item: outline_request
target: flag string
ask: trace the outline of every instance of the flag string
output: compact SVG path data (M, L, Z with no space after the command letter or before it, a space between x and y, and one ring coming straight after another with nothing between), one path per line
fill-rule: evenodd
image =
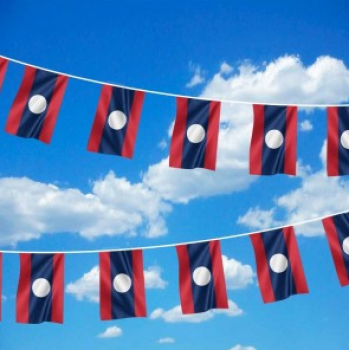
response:
M286 103L277 103L249 101L237 100L202 97L191 96L187 95L183 95L155 90L151 90L133 87L125 85L116 84L102 81L79 76L49 69L35 65L27 63L23 61L0 55L0 57L14 63L42 70L56 74L66 76L73 79L79 80L101 85L105 85L127 89L135 90L150 94L163 96L170 97L177 97L193 99L207 101L207 100L214 101L218 101L224 103L247 105L260 104L266 105L281 106L295 106L303 108L315 108L338 107L349 107L349 103L345 104L315 104L293 103L290 104Z
M293 227L299 226L315 222L320 221L326 218L347 213L349 212L349 208L347 210L331 214L326 215L319 217L285 225L268 228L260 230L255 230L250 232L238 234L228 235L220 237L205 239L174 243L160 245L144 246L135 247L119 248L100 249L90 250L81 250L59 251L34 251L12 250L1 250L0 248L0 253L9 254L19 254L23 253L40 254L57 254L61 253L68 254L92 254L106 252L132 251L137 250L151 250L167 248L175 247L181 245L186 245L209 242L214 241L219 241L238 238L247 237L256 234L271 231L277 230L292 226Z

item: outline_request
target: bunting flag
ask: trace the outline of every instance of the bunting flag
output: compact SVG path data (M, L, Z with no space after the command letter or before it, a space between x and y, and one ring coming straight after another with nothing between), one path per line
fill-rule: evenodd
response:
M145 292L145 287L143 269L143 259L141 250L133 250L135 251L111 252L103 252L99 254L100 266L100 314L102 320L118 319L132 317L146 317Z
M6 73L8 64L8 60L1 57L0 58L0 92Z
M173 131L170 152L169 163L170 167L187 169L200 168L215 170L216 166L220 111L220 102L198 100L189 98L177 97L177 113Z
M21 85L12 105L7 121L5 131L11 134L26 138L35 138L45 143L50 143L68 80L68 77L26 66L24 76Z
M46 322L63 323L64 276L64 254L40 254L20 253L20 275L17 293L16 312L16 318L18 323L29 323L36 324Z
M144 92L109 86L110 85L103 85L97 109L88 144L87 149L92 152L117 155L128 158L132 158L133 156L137 133L140 120L141 112L144 99Z
M183 314L190 314L204 312L210 309L228 309L228 303L224 273L219 240L201 243L176 246L179 264L179 278L181 305Z
M253 105L254 119L253 131L252 135L250 151L250 174L259 175L271 175L281 173L292 175L296 175L296 159L297 137L297 107L264 105L257 105Z
M329 176L349 175L349 107L328 107L327 110L328 127L327 132L327 172Z
M307 284L303 268L293 227L284 227L286 228L251 235L250 237L253 245L256 261L258 280L264 303L269 303L285 299L295 294L302 294L309 293Z
M323 219L323 225L326 233L330 248L333 260L341 286L345 286L349 285L349 212L344 214L337 215L327 218Z

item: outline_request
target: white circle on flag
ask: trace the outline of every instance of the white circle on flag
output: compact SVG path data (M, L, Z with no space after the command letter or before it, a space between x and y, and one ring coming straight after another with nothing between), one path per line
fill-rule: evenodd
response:
M40 114L46 110L47 106L47 102L45 97L41 95L35 95L30 98L28 103L28 107L31 112L35 114Z
M130 277L127 274L121 273L117 275L116 275L114 279L113 284L115 290L120 293L125 293L129 291L132 285L132 281Z
M39 298L43 298L47 296L50 292L51 291L51 287L50 283L47 279L43 278L39 278L35 280L32 285L32 290L34 295Z
M280 147L283 144L284 140L283 134L278 130L272 130L268 131L265 137L265 142L268 147L272 149L276 149Z
M111 128L115 130L120 130L125 126L127 122L127 118L125 114L121 111L120 110L116 110L112 112L111 112L108 118L108 123L110 127Z
M208 284L211 280L211 273L207 267L202 266L197 268L196 268L193 273L193 279L196 285L200 286L204 286Z
M343 250L345 253L345 254L349 255L349 237L348 237L344 239L343 242L342 247L343 245Z
M190 142L195 143L199 143L203 141L206 135L205 129L204 129L202 125L198 124L192 124L187 130L187 137Z
M273 272L278 273L283 273L288 267L288 260L285 256L285 255L279 253L273 255L270 260L270 266Z
M342 134L340 139L341 143L344 148L349 149L349 130L345 130Z

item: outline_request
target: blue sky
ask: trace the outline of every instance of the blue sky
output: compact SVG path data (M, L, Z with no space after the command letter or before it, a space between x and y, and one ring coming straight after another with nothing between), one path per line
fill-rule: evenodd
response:
M19 138L0 132L0 242L2 249L39 250L56 250L97 249L154 245L216 237L305 220L349 208L349 182L345 179L329 179L324 172L325 160L322 151L326 134L325 110L300 110L299 115L298 152L298 176L253 177L248 175L248 153L252 122L252 106L222 105L217 172L168 169L167 164L169 133L175 114L174 98L146 95L134 158L130 160L86 152L86 147L99 96L100 86L70 79L51 145ZM346 1L166 1L128 2L4 1L0 5L0 54L59 71L120 84L187 95L236 100L288 103L341 103L349 100L348 5ZM149 250L144 253L147 287L148 318L103 322L99 320L96 254L66 255L65 325L19 325L15 323L15 297L19 272L19 258L16 254L4 256L2 318L0 325L0 348L8 350L25 348L81 350L142 347L147 350L158 349L246 350L349 349L347 329L348 290L339 286L321 224L297 226L298 242L311 294L264 306L256 282L253 251L248 238L222 241L231 310L227 313L208 313L193 319L183 319L176 308L179 304L177 261L174 249ZM11 63L0 97L0 117L4 127L8 112L21 80L23 67Z

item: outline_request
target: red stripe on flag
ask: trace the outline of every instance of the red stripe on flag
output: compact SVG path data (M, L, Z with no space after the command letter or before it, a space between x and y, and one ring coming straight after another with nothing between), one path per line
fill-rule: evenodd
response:
M293 227L283 227L283 233L287 249L291 267L292 273L294 277L295 287L296 285L297 294L305 294L310 292L308 288L304 271L301 258L299 251L297 242Z
M275 302L275 298L271 280L269 272L269 267L267 258L263 242L261 235L258 233L250 235L250 239L251 239L254 250L256 262L257 274L259 285L264 303L268 303Z
M1 320L1 312L2 296L2 253L0 253L0 322Z
M216 169L216 164L217 152L218 142L219 128L220 112L221 102L210 101L209 114L207 132L205 158L205 163L204 167L207 169L214 170Z
M25 70L24 77L21 84L17 94L15 98L9 113L5 128L5 131L11 134L15 135L17 134L21 119L25 108L28 102L29 95L34 81L35 76L37 69L27 66L26 65Z
M6 73L8 64L8 60L0 57L0 92Z
M177 109L176 118L173 131L170 149L169 164L170 167L178 168L182 168L182 154L184 142L186 135L187 114L188 104L188 99L181 97L177 97L176 102L177 100Z
M212 268L213 272L214 286L216 298L216 308L224 309L228 309L228 301L226 287L226 283L224 273L222 258L220 245L220 241L210 241L209 246L211 256Z
M250 174L256 175L260 175L262 172L262 156L264 141L264 105L253 105L254 118L252 136L251 140L250 153Z
M53 269L52 292L52 307L51 322L59 323L63 323L64 298L64 254L58 253L53 255Z
M20 253L20 274L17 293L16 308L16 321L19 323L29 323L29 308L31 285L31 258L32 254L28 253Z
M122 150L122 156L128 158L132 158L134 153L134 149L139 125L142 108L144 99L145 93L141 91L135 91L134 98L132 104L128 122L127 129L125 135L124 142Z
M180 246L176 246L176 249L179 262L179 279L180 293L182 313L185 314L191 314L195 312L194 309L193 297L192 288L192 279L189 260L188 252L186 244Z
M50 102L48 108L39 138L39 140L45 143L50 143L52 136L54 128L55 127L59 111L63 98L68 81L68 77L59 75L52 93L52 97Z
M100 299L100 312L101 320L111 320L112 318L111 292L111 277L110 256L110 252L103 252L99 254L99 269Z
M339 143L338 136L338 107L328 107L327 110L327 172L328 176L339 176L339 156L338 141Z
M108 115L107 115L109 107L112 94L112 86L107 85L103 85L100 96L97 109L90 136L87 148L88 151L94 152L98 152L100 143L102 138L104 127Z
M133 250L132 253L133 276L134 290L135 314L136 317L146 317L146 313L145 290L144 276L143 267L143 261L142 250Z
M287 106L286 109L286 119L285 142L285 152L284 173L291 175L296 175L297 139L297 106Z
M338 278L340 282L341 286L349 285L349 278L347 270L345 265L345 261L344 261L342 248L338 237L336 228L332 218L331 217L323 219L323 224L328 240L332 256L335 266Z

